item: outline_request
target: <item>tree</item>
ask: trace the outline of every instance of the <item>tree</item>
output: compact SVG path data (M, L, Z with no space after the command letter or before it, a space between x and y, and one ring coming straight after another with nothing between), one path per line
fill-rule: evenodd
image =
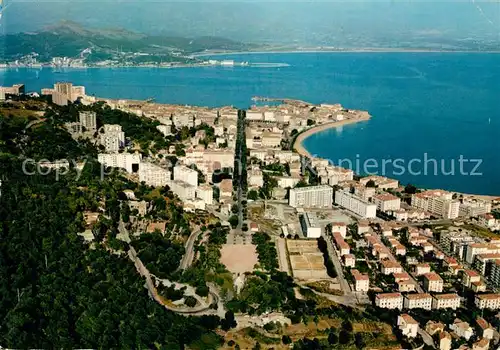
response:
M186 306L191 307L195 307L197 303L197 299L192 296L187 296L184 302Z
M338 338L334 331L330 331L330 332L328 336L328 340L329 344L333 345L338 343Z
M312 126L316 124L316 122L314 120L310 119L308 119L307 122L307 126Z
M375 188L376 186L376 184L374 180L370 180L366 183L366 187Z
M353 327L351 322L348 320L344 320L342 323L342 329L348 332L352 332L353 331Z
M351 334L348 332L344 330L341 330L339 334L339 343L344 345L349 343L351 340Z
M285 345L291 344L292 342L292 341L291 337L287 335L283 335L282 338L282 343Z
M228 220L232 227L235 228L238 226L239 221L238 216L234 215L230 217L229 220Z
M417 191L417 187L411 184L407 184L409 185L406 185L404 192L408 194L415 194Z
M255 190L250 190L247 195L247 198L250 200L258 200L259 196L258 192Z
M232 328L235 328L237 325L237 323L235 319L233 311L230 310L225 313L225 319L221 321L221 326L223 330L227 331Z

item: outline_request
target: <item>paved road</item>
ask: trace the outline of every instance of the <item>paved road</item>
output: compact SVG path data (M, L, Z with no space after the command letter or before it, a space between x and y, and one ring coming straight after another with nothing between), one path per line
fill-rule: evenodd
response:
M327 243L328 252L331 258L335 268L338 276L337 277L338 280L342 290L346 296L351 296L352 292L350 287L346 279L345 278L342 266L338 255L336 251L333 246L330 236L327 236L325 240Z
M202 232L202 231L198 229L192 232L187 241L185 247L185 253L179 265L178 269L183 270L187 269L193 263L195 251L194 253L194 244L199 236Z

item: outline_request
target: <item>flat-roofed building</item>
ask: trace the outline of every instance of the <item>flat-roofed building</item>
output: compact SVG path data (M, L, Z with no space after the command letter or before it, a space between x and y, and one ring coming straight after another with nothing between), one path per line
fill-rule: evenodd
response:
M426 293L417 293L413 294L409 294L405 295L404 302L404 308L407 309L414 309L418 308L427 310L431 310L432 308L432 297L430 294Z
M475 305L480 309L489 309L496 310L500 309L500 294L477 294L475 297Z
M448 294L436 294L433 296L432 307L434 309L445 309L449 308L454 309L454 310L459 308L461 303L461 298L455 293L450 293Z
M144 183L149 186L158 187L162 187L170 184L171 180L171 172L166 169L159 166L151 163L141 162L139 166L139 181Z
M174 176L174 180L177 180L182 181L191 185L192 186L197 187L198 185L198 172L195 170L183 165L176 165L173 170Z
M423 281L424 289L429 292L434 292L441 293L443 290L443 281L441 277L436 273L435 272L431 272L423 275Z
M331 208L333 199L333 188L327 185L322 185L320 186L315 186L296 188L290 190L289 197L289 206L296 208Z
M205 205L212 205L213 203L213 187L207 184L203 184L196 188L196 197L204 201Z
M421 209L432 214L440 216L446 219L453 219L457 218L459 214L459 210L460 202L456 200L453 200L452 193L441 190L431 190L412 195L411 205L416 208Z
M322 227L319 223L318 219L315 213L313 212L306 212L301 218L301 224L304 236L308 238L317 238L321 237L322 231Z
M110 153L112 154L104 153L99 153L98 156L98 161L102 164L107 167L118 168L123 168L129 173L137 172L139 169L139 165L141 162L142 158L141 154L137 153L132 154L130 153Z
M97 120L96 113L91 111L82 111L80 112L79 113L79 121L82 127L83 127L88 131L96 131L97 127Z
M403 309L403 297L401 293L380 293L376 295L375 300L375 304L377 307L391 309Z
M183 201L191 200L195 199L196 195L196 187L189 184L183 181L179 180L174 180L170 183L170 187L173 193L174 193Z
M356 214L363 218L376 218L376 205L368 202L348 192L343 190L335 191L335 203Z
M125 146L125 135L122 129L121 125L115 124L107 124L103 126L103 133L99 133L101 145L105 147L106 152L115 153L119 151L121 147Z

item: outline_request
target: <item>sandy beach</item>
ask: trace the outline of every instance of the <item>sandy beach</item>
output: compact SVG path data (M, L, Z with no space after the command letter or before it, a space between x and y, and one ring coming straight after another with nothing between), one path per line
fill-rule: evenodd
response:
M305 131L298 135L293 145L293 149L298 153L303 156L310 158L312 158L312 156L303 145L303 141L310 136L316 133L329 129L347 125L369 120L372 117L368 114L364 114L357 118L348 119L341 121L330 122L315 126Z

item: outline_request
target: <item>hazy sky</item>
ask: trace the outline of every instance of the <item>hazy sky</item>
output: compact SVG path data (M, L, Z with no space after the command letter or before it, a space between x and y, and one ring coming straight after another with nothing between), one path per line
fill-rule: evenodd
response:
M464 39L481 39L498 40L500 33L500 2L458 1L365 1L245 1L235 0L222 2L213 0L195 1L126 1L114 0L94 1L72 0L47 1L41 0L4 0L8 5L3 17L2 30L7 32L34 31L62 20L71 20L93 27L121 27L131 30L155 34L189 36L216 35L238 40L261 42L331 43L337 41L384 39L404 40L408 37L418 37Z

